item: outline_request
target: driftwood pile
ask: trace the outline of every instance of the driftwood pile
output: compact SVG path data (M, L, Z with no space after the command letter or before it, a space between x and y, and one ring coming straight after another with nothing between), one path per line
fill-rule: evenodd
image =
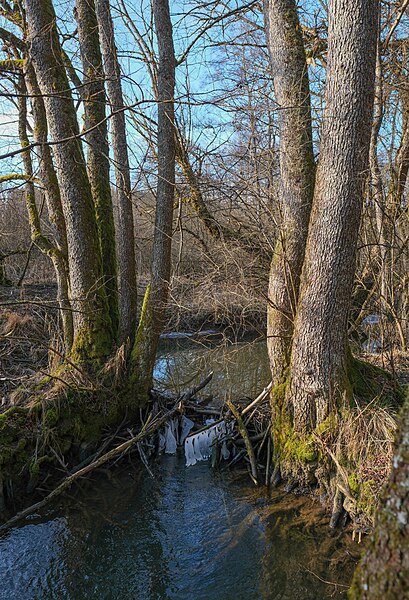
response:
M219 451L221 443L228 448L228 458L222 468L227 468L242 460L248 463L249 475L256 485L262 482L268 483L270 470L271 443L268 395L271 389L271 383L251 402L246 401L234 404L229 399L219 406L205 405L194 397L212 380L211 372L201 383L188 391L177 399L164 396L153 390L152 395L152 402L145 416L141 415L139 430L135 433L129 428L110 438L111 449L103 453L107 446L107 443L95 454L72 470L45 498L23 510L0 526L0 531L4 531L45 506L72 486L76 481L102 466L124 456L134 449L138 451L142 462L153 477L149 463L153 456L160 452L160 439L167 425L178 417L192 422L193 427L186 439L221 423L230 424L223 429L223 437L214 437L212 452L212 465L221 467L222 456ZM206 420L210 415L212 420L206 424ZM125 432L128 438L123 440ZM120 439L121 443L114 445Z

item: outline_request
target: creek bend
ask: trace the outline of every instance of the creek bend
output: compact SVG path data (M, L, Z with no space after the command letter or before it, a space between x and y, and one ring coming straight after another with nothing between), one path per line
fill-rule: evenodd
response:
M340 532L329 532L328 518L312 500L275 492L267 499L265 489L254 487L243 470L220 473L213 471L206 461L186 469L183 455L179 451L177 456L164 456L154 466L154 480L135 460L115 470L102 470L74 488L57 502L0 537L1 600L84 600L89 599L124 600L254 600L258 599L309 600L344 598L360 548ZM219 349L212 344L194 343L183 339L163 342L156 369L157 385L174 388L192 378L198 366L216 370L210 393L250 395L264 386L263 372L269 377L263 343L238 344Z

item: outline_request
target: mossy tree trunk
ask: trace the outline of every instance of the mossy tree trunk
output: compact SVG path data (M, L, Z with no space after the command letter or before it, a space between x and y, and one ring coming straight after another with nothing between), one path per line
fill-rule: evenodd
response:
M125 107L121 84L121 73L118 58L109 0L95 0L95 9L98 23L101 49L103 58L108 101L111 112L110 122L113 158L115 170L117 199L119 218L118 241L119 283L119 303L120 311L119 342L123 344L128 338L132 344L134 340L136 325L137 293L134 228L130 171L127 141Z
M23 94L29 94L33 120L33 139L38 148L37 152L38 164L38 179L41 185L47 207L49 219L52 226L52 231L47 238L41 234L40 222L36 206L28 200L27 206L32 238L41 251L49 256L52 260L56 276L57 286L57 300L60 307L65 348L66 353L70 351L73 339L73 319L69 296L68 249L65 222L62 208L60 192L49 145L47 143L47 134L48 130L43 99L39 90L34 70L30 62L27 58L27 46L25 42L14 34L1 29L0 35L10 47L15 58L7 60L7 69L14 72L19 80L19 86ZM19 120L20 142L27 147L29 143L23 115L27 112L27 108L20 100L19 107ZM33 176L26 173L26 178L29 182L26 186L26 201L32 195L29 184L34 185ZM32 158L25 153L25 166L31 172L33 168L28 165ZM25 24L22 19L19 24L23 32Z
M151 270L151 282L146 292L141 316L131 357L132 381L137 387L136 392L141 402L146 401L152 382L154 364L161 331L163 327L168 296L171 267L171 252L173 208L175 189L175 142L174 109L175 63L172 29L168 0L153 0L153 10L159 53L158 72L158 178L156 200L156 213Z
M350 600L398 600L409 597L409 446L409 398L408 396L402 410L400 427L396 450L394 454L391 476L385 488L380 508L376 519L375 528L370 540L369 545L355 573L352 586L349 595Z
M270 269L268 300L268 350L274 386L279 384L288 365L299 286L314 188L315 165L313 152L309 82L305 51L295 0L265 0L264 5L265 22L275 96L278 107L280 146L280 183L278 204L276 211L279 222L278 236Z
M110 180L109 151L106 108L105 79L99 37L98 24L93 0L76 0L76 15L83 73L83 84L82 97L84 104L88 175L95 207L95 212L102 258L103 282L105 286L113 332L117 335L119 324L118 303L117 268L115 241L115 231Z
M108 356L112 349L113 339L113 331L103 279L98 232L93 199L77 124L76 114L62 58L61 47L58 36L55 13L51 0L24 0L24 6L26 15L29 53L44 102L51 139L55 144L53 150L66 226L68 245L68 253L72 306L74 310L74 338L71 353L71 360L99 364Z
M349 390L348 377L349 356L347 334L348 316L355 272L355 261L364 187L368 166L373 104L379 2L333 0L330 5L329 17L327 77L319 162L300 288L290 366L290 378L286 399L292 407L294 429L301 435L322 423L344 392Z

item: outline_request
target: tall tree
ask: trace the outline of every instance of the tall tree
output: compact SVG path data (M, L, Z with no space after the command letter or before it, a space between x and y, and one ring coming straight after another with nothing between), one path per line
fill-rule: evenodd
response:
M119 215L118 240L120 327L119 342L123 342L129 338L132 344L135 336L137 295L135 251L134 226L129 158L128 153L126 128L125 107L122 90L120 65L118 59L113 23L110 8L109 0L95 0L95 7L98 23L101 47L103 58L108 100L111 113L110 117L113 158L115 170L117 199Z
M18 96L20 141L25 146L29 145L24 118L26 107L24 103L24 97L28 93L31 105L33 121L33 141L37 145L38 169L38 177L45 200L52 229L51 235L45 236L41 230L39 217L35 202L26 201L33 243L45 254L49 256L53 264L57 282L57 300L61 309L62 327L66 353L70 351L73 340L73 319L69 296L68 250L65 222L62 208L60 192L53 162L50 148L47 142L48 129L43 99L39 90L34 70L29 58L25 42L12 32L0 28L0 35L4 42L5 47L13 58L6 61L4 67L8 73L13 72L18 75L20 92ZM26 187L26 200L30 199L32 195L29 184L34 186L34 179L29 176L31 158L25 151L23 158L26 174L32 181L28 181ZM25 25L24 20L20 19L18 23L23 32ZM8 176L3 176L5 181Z
M291 405L295 430L302 434L318 425L328 416L338 399L349 389L349 358L347 334L347 323L355 271L355 262L365 180L367 176L373 105L379 2L360 0L331 0L329 12L328 41L328 60L320 154L298 303L290 365L290 380L286 396Z
M172 27L168 0L153 0L153 12L157 38L159 56L158 61L158 130L157 135L158 177L156 196L156 210L150 284L146 291L140 320L131 357L133 374L132 379L138 385L138 395L142 401L146 400L152 382L153 370L159 338L163 326L168 295L171 270L171 251L173 208L175 189L175 127L174 110L175 60Z
M105 288L103 284L98 232L94 208L94 204L79 133L75 109L62 59L61 47L57 31L55 11L51 0L25 0L24 5L27 22L27 35L30 55L44 102L51 139L55 144L53 149L59 183L67 233L69 266L72 302L74 313L74 339L71 354L73 360L100 363L110 352L112 348L113 334Z
M103 280L108 300L110 317L115 336L119 327L118 308L117 271L115 241L115 231L110 180L109 150L106 113L105 81L94 0L76 0L76 15L83 73L83 86L81 95L84 103L87 157L87 168L95 209L95 213L101 250Z
M273 383L279 384L288 365L299 286L307 235L309 218L314 190L315 168L312 140L311 114L309 81L306 56L295 0L264 0L265 25L279 121L280 153L280 178L277 214L279 221L278 235L270 270L268 297L268 347Z
M65 347L67 354L71 351L74 333L72 308L69 297L70 293L70 284L68 262L68 248L66 226L62 206L60 190L54 166L50 147L47 142L48 134L47 118L43 99L38 86L35 72L27 56L27 69L25 69L25 83L30 99L34 124L33 131L34 142L38 144L39 176L44 193L49 217L54 227L54 234L55 242L51 247L47 243L43 249L50 257L55 268L57 283L57 297L61 310ZM40 230L36 225L33 230L39 234ZM33 229L34 221L30 219ZM38 239L44 240L42 235Z

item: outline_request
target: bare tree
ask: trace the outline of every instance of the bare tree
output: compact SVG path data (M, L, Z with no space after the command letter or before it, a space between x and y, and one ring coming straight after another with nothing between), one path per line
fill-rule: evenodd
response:
M109 0L95 0L95 7L98 23L101 47L104 64L108 100L111 113L110 117L113 158L115 170L117 199L119 214L118 243L119 277L120 332L119 337L120 344L129 338L132 344L135 336L137 295L134 228L134 223L132 206L130 169L127 142L125 108L121 83L121 72L117 54L114 30L110 7Z
M332 0L329 15L327 77L319 162L296 316L287 398L292 407L295 430L301 434L320 424L335 408L334 402L350 389L349 377L350 363L347 335L348 316L354 279L357 243L363 199L364 184L367 175L373 103L379 3L354 0L347 4L339 0Z
M74 339L71 354L72 360L100 363L112 350L113 333L105 289L103 284L98 232L94 208L94 203L79 134L75 110L62 59L61 47L56 28L56 16L51 0L26 0L24 4L27 22L28 41L30 55L44 102L51 139L55 143L54 154L67 232L69 265L72 303L74 311Z
M151 281L146 291L139 324L131 357L132 379L137 385L138 396L142 401L146 400L151 385L156 352L160 334L163 326L168 295L171 270L171 253L173 206L175 190L175 130L174 109L175 63L172 29L168 0L153 0L153 11L159 52L158 67L158 131L157 135L158 169L158 179L156 195L156 213L151 270Z
M87 156L87 168L95 209L95 213L101 250L103 282L108 300L110 318L114 334L116 337L119 324L118 314L117 271L115 241L115 232L110 180L109 151L106 112L106 100L104 83L105 79L98 30L98 23L93 0L76 0L76 15L84 81L81 93L84 104Z
M280 158L280 181L278 206L276 213L279 223L278 235L270 270L268 298L268 348L273 381L275 385L280 383L288 364L302 267L314 188L315 166L313 151L309 81L305 50L295 0L265 0L264 9L267 36L277 109L279 114Z

